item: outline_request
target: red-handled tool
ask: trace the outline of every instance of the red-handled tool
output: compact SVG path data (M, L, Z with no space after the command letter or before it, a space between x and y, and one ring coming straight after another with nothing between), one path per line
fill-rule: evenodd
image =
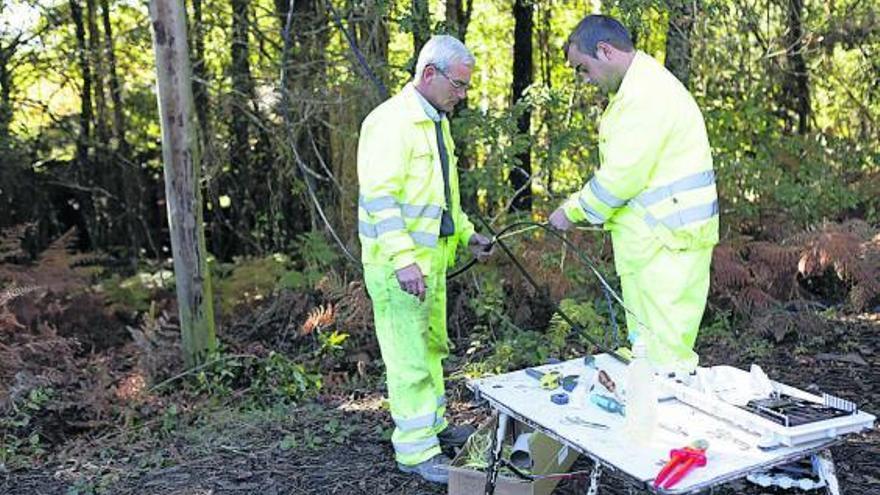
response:
M671 487L685 476L689 472L696 467L701 467L707 464L705 452L708 448L708 443L704 440L697 440L692 444L681 449L674 449L670 451L670 461L663 467L654 480L653 485L655 488L661 486L666 490Z

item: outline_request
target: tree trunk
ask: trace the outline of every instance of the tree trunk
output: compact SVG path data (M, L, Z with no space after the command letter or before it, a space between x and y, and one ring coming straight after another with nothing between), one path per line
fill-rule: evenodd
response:
M253 217L256 212L254 205L250 198L250 188L256 185L252 182L251 173L253 164L250 142L250 103L253 93L253 86L249 62L250 52L249 36L250 32L249 12L250 0L232 0L232 30L231 51L232 113L230 117L230 131L232 138L230 150L230 158L233 181L229 188L237 193L232 196L232 205L230 209L236 221L235 228L246 235L251 232L253 225ZM218 253L218 256L226 257L226 253Z
M789 96L788 104L790 108L797 116L797 128L799 134L804 135L809 131L809 119L811 112L808 69L803 55L805 48L802 19L804 8L804 0L787 0L787 30L784 38L787 50L788 70L785 76L784 94Z
M445 7L446 22L448 33L454 36L465 44L467 31L471 18L473 7L473 0L446 0Z
M669 0L669 16L666 41L666 53L665 66L688 88L689 82L691 56L691 47L690 38L693 30L696 4L697 0Z
M122 89L119 80L116 63L115 50L113 39L108 0L101 0L102 21L104 33L104 48L107 60L110 91L111 100L113 104L113 133L116 140L116 147L118 152L125 158L129 158L130 146L126 134L126 123L124 113L124 107L122 95Z
M512 104L519 102L524 92L533 83L533 50L532 46L533 20L533 5L531 0L515 0L513 11L515 23L514 30ZM531 211L532 205L531 180L531 147L527 146L517 157L518 167L513 168L509 174L509 179L516 195L511 204L511 211ZM531 110L526 110L518 117L517 126L519 133L529 136L531 125Z
M12 75L9 69L9 64L16 48L14 43L7 46L0 46L0 149L6 146L10 136L9 131L13 114L11 102L11 93Z
M556 60L555 56L558 51L558 47L551 41L553 34L551 23L552 18L553 0L546 0L539 5L540 21L540 27L537 32L541 80L542 84L548 89L552 88L552 69Z
M75 175L77 184L87 187L92 185L92 178L89 160L89 147L91 140L92 103L92 79L91 70L88 58L88 49L82 7L78 0L69 0L77 44L77 61L80 67L82 82L80 90L80 106L79 127L76 142L76 153L75 158L76 168ZM82 216L87 231L79 233L84 244L94 248L94 235L96 228L93 203L91 196L83 191L76 194Z
M447 32L461 41L465 44L467 31L472 16L473 0L446 0L445 9ZM472 169L472 146L469 139L456 139L456 152L458 159L457 167L462 177L464 171ZM465 187L461 192L461 207L467 211L475 211L478 207L476 191ZM465 98L455 108L453 116L468 108L469 99ZM457 128L453 126L453 137L457 138Z
M113 118L112 122L115 145L114 153L118 164L116 168L117 191L121 193L126 215L125 232L129 246L129 259L135 264L139 255L143 237L148 237L152 235L149 228L141 229L143 206L140 167L132 161L130 145L127 139L127 127L124 112L124 105L122 91L118 76L108 0L100 0L104 39L104 49L107 62L107 71L110 93L113 109ZM159 256L159 252L154 252L151 256Z
M104 82L106 75L102 51L103 44L97 21L98 12L95 0L86 0L86 17L87 21L89 58L93 71L93 93L95 112L95 122L94 159L90 169L93 182L104 189L113 193L115 198L119 198L123 193L115 188L117 181L110 165L109 152L110 136L109 132L107 103ZM94 238L95 244L99 246L115 245L122 240L118 234L119 230L115 217L110 213L123 206L115 199L107 198L107 200L94 202L96 223Z
M88 25L88 37L89 55L94 71L93 83L94 87L95 118L96 142L96 149L103 154L109 143L109 129L108 125L106 95L104 87L104 82L106 75L103 62L101 34L98 29L97 18L97 8L94 0L86 0ZM102 167L105 162L101 162Z
M413 45L414 49L412 63L413 73L414 73L419 53L424 45L431 36L431 20L428 0L412 0L412 8L411 13L412 23Z
M150 9L157 74L158 103L161 122L163 156L168 214L185 363L190 367L205 359L206 354L216 349L216 343L210 274L208 270L202 219L202 207L199 183L201 152L194 106L183 0L151 0Z

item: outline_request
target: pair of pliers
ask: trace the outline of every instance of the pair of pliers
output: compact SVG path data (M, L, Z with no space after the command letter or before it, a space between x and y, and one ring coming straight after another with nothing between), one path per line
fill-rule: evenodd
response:
M705 466L707 462L705 452L708 448L708 443L704 440L697 440L692 444L681 449L674 449L670 451L670 461L663 467L654 480L653 485L655 488L661 486L666 490L671 487L685 476L689 472L696 467L700 467Z

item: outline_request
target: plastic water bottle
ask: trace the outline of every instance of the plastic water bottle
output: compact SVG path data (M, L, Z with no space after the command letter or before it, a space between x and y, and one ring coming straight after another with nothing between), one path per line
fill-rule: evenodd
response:
M628 436L634 441L648 443L653 435L657 422L657 399L654 378L654 371L647 357L647 347L642 338L632 346L634 358L628 366L626 376L627 395L626 412L624 428Z

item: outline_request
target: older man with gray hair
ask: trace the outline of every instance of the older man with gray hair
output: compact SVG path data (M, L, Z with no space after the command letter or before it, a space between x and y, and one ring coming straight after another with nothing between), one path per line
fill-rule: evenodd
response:
M395 426L392 441L398 466L404 472L417 474L430 482L447 483L449 459L441 452L441 446L461 446L474 430L469 426L451 426L445 418L446 402L442 361L448 354L446 322L446 270L454 261L457 246L468 247L481 262L490 254L491 242L475 231L466 214L461 210L455 150L447 116L466 95L476 60L461 42L450 36L434 36L423 46L418 59L415 77L402 91L373 110L362 123L358 152L359 206L359 234L366 287L372 300L376 331L385 368L391 413Z

